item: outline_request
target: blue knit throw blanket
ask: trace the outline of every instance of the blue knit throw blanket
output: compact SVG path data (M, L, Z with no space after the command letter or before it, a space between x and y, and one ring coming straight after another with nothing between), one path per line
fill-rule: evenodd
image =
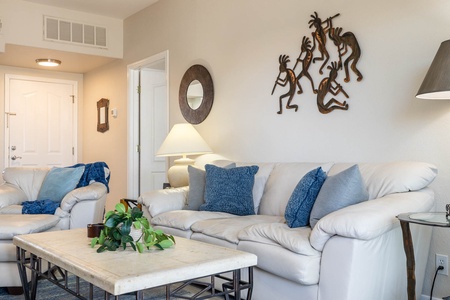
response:
M107 188L108 193L109 191L109 187L110 173L106 178L104 167L109 169L108 165L104 162L95 162L93 163L84 164L80 163L69 167L74 168L81 166L85 166L85 170L78 183L77 188L89 185L91 181L99 182L104 184Z
M61 203L50 200L37 200L33 201L26 201L22 203L22 214L54 214L57 208L58 208L60 204Z

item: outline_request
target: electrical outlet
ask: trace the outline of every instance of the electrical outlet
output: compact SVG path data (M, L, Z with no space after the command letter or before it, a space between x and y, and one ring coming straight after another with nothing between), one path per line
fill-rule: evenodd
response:
M439 270L438 273L439 274L448 276L448 256L446 255L436 254L436 268L440 267L438 266L443 266L444 268L443 270Z

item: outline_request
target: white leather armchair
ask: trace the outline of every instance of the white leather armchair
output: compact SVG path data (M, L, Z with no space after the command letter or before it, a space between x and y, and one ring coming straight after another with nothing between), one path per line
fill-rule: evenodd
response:
M0 185L0 287L20 287L21 284L16 263L16 254L15 247L12 243L12 236L19 234L55 230L63 230L75 228L86 228L87 224L103 222L104 209L108 190L104 183L92 182L86 186L76 188L65 195L60 204L53 215L22 214L22 202L36 200L42 184L50 168L13 167L15 168L6 168L3 172L4 183ZM109 170L105 170L105 174L109 175Z

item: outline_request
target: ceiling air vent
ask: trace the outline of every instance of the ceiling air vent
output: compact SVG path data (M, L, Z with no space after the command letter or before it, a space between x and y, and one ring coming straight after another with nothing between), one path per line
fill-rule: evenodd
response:
M81 23L53 17L44 16L44 39L46 40L57 41L67 43L74 43L72 44L91 46L103 48L107 48L106 39L106 28L104 27Z

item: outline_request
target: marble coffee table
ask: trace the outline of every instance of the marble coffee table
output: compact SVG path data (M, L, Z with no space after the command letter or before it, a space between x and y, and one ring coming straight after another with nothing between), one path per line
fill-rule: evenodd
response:
M90 240L87 236L86 229L69 230L39 233L15 236L12 242L16 245L18 263L25 295L25 299L36 299L37 277L43 274L40 270L55 267L66 273L70 273L90 283L90 296L76 295L78 291L68 291L82 299L92 299L92 285L105 291L105 299L109 299L109 295L120 295L136 291L136 299L143 299L142 290L162 286L166 286L169 293L165 298L170 299L170 284L188 281L199 278L210 277L213 284L216 275L223 279L228 278L220 275L231 271L230 282L224 283L226 293L236 294L240 297L241 291L247 289L248 299L251 298L253 275L252 267L257 264L257 257L253 254L183 238L176 236L176 244L171 248L163 250L151 250L141 254L130 249L99 253L94 249L90 247ZM241 279L241 269L248 269L248 282ZM31 284L28 284L27 269L31 269ZM51 277L49 280L67 290L63 285L53 282Z

